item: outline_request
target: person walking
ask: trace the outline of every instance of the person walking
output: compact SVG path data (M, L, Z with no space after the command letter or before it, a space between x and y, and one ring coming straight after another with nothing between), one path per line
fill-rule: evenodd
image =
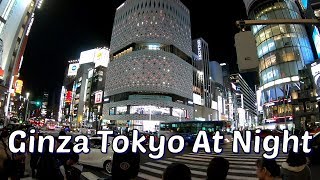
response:
M258 159L256 163L256 173L259 180L274 180L278 179L278 178L280 174L280 167L276 162L274 159L270 159L262 158L260 159Z
M283 180L311 180L311 173L310 169L307 164L307 159L305 154L300 147L297 153L295 153L292 148L291 151L290 149L286 162L283 162L281 166L281 176Z
M216 157L214 158L213 158L209 164L209 165L207 169L207 180L225 180L227 176L229 169L229 161L222 157Z
M0 137L0 180L7 180L10 178L12 179L10 180L14 180L18 179L17 174L17 167L16 162L13 158L8 146L8 142L9 132L6 130L8 129L4 129L1 134Z

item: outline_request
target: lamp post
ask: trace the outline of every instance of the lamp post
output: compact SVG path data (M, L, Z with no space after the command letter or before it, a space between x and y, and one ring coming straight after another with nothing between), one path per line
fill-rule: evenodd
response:
M26 104L25 117L25 123L27 121L28 117L28 109L29 101L29 97L30 93L28 91L26 94Z

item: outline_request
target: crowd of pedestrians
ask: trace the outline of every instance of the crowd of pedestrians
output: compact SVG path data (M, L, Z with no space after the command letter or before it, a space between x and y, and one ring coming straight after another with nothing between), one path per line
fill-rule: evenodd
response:
M49 144L44 144L44 152L40 153L36 152L31 154L30 164L25 164L25 154L12 154L8 148L8 139L9 133L5 132L1 132L0 151L0 180L5 180L9 179L14 180L19 179L23 177L26 166L30 166L32 178L43 180L48 180L52 179L57 180L79 180L83 169L82 165L78 163L79 155L75 153L57 154L49 152ZM297 154L290 149L287 160L280 165L273 159L269 159L261 158L256 161L256 175L259 180L273 180L277 179L290 180L311 180L311 172L307 164L307 160L306 156L300 148ZM128 151L123 153L114 153L112 164L112 176L107 177L103 180L133 180L137 178L140 170L140 154ZM227 177L229 169L229 161L222 157L215 157L210 162L207 168L207 180L225 180ZM192 180L192 173L190 169L187 165L179 163L171 163L164 171L162 177L163 180ZM28 141L28 139L17 139L15 143L18 145L24 141ZM72 142L66 146L71 150L73 145ZM36 133L34 138L38 138L39 133ZM58 135L66 135L63 131ZM37 148L38 144L35 144L35 148ZM63 142L57 141L58 144Z

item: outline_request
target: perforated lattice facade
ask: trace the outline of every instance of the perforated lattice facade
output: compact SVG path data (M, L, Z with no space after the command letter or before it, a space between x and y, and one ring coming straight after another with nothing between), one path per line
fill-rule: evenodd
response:
M162 93L175 94L192 100L192 66L173 54L162 51L140 50L142 51L136 51L129 54L125 55L109 64L106 79L106 84L105 95L110 96L125 92L147 92Z
M118 108L128 106L150 106L161 107L184 110L187 114L178 118L173 116L172 112L167 115L152 115L152 120L161 121L176 120L193 119L193 107L186 104L188 101L192 101L193 95L192 91L193 77L193 66L187 62L188 57L191 57L191 39L189 10L178 0L127 0L123 5L118 8L116 13L112 35L110 49L110 53L114 55L128 48L128 45L135 44L158 44L169 47L169 49L153 48L134 48L112 60L109 64L106 74L105 96L111 97L118 97L122 94L136 94L159 95L173 96L179 99L180 103L170 101L137 99L138 100L113 100L109 103L104 103L103 114L103 118L111 120L148 120L150 117L144 114L130 114L127 112L121 115L110 115L109 108Z
M191 45L191 38L190 21L189 10L178 0L127 0L123 6L119 7L116 13L112 34L111 43L111 53L117 52L126 46L134 42L157 42L163 44L172 44L191 57L192 53Z

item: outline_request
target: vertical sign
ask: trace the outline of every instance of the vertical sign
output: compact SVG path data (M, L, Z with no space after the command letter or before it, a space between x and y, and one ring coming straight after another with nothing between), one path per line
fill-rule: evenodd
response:
M95 104L97 104L102 103L103 99L103 91L99 91L95 93Z

